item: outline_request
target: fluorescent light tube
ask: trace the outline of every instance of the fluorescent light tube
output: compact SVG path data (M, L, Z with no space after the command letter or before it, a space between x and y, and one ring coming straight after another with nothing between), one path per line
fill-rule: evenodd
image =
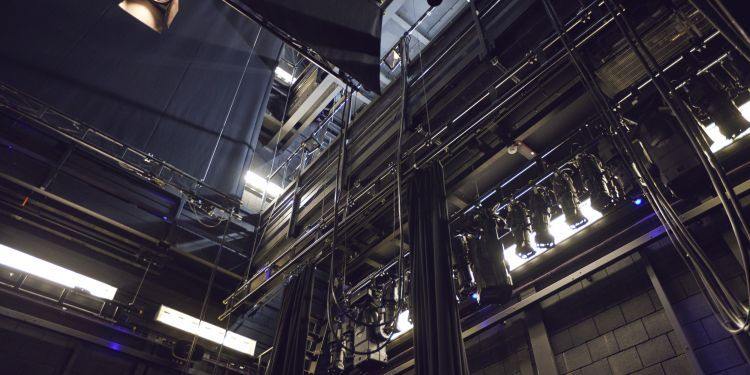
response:
M256 189L262 194L265 191L270 198L275 198L279 196L283 191L281 187L251 171L248 171L245 176L245 180L247 184Z
M159 310L156 319L158 321L188 333L193 334L217 344L222 344L226 347L248 355L253 355L255 350L256 341L251 339L229 331L186 314L169 307L162 305Z
M70 288L78 288L88 291L91 295L108 300L112 300L117 292L117 288L99 281L54 264L19 251L4 245L0 244L0 264L4 265L35 276L64 286Z
M274 72L276 77L283 82L289 85L293 83L294 81L292 74L277 66Z
M579 204L580 211L589 221L580 227L575 229L570 228L565 221L564 215L560 215L551 220L549 226L550 233L554 236L556 244L559 244L566 239L595 222L603 216L599 211L594 210L591 206L591 201L588 199ZM537 251L535 255L527 259L523 259L517 256L515 252L515 245L510 246L504 250L505 259L511 271L517 268L528 261L538 256L545 251L550 250L540 248L532 241L532 247ZM532 239L536 234L532 233Z

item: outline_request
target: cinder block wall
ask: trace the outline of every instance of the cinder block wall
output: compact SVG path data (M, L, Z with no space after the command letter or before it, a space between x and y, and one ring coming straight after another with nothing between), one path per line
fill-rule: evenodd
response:
M634 258L626 258L559 293L543 303L545 325L548 331L559 374L689 374L690 370L681 342L674 332L645 272L641 267L633 266Z
M521 319L508 324L495 326L466 341L465 345L471 374L490 375L502 374L513 375L525 375L533 367L526 327Z
M662 246L669 245L662 242L653 245L662 249L648 251L650 259L688 342L684 344L671 324L646 272L639 254L626 258L559 292L541 303L543 318L559 374L667 374L681 375L694 373L684 348L689 345L694 352L699 365L705 374L737 375L750 373L750 368L735 339L721 328L695 282L673 250ZM472 374L517 374L536 373L532 349L523 320L518 320L509 325L494 327L467 341L466 348ZM744 286L739 265L726 251L719 251L713 260L733 291L742 296Z

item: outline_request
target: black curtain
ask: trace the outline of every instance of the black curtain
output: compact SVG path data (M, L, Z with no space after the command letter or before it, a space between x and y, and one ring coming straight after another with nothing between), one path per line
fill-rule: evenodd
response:
M454 284L452 277L450 251L450 241L442 165L438 162L434 162L429 165L416 171L408 189L409 211L409 240L411 248L411 289L410 298L414 327L413 333L416 373L421 375L425 374L463 375L469 373L465 351L462 338Z
M47 0L3 0L0 6L0 80L43 101L81 121L108 134L122 142L166 161L200 179L208 172L205 182L223 193L239 197L242 193L244 175L256 146L282 42L269 32L220 1L180 0L180 9L171 27L162 34L154 32L118 7L119 0L81 0L69 1Z
M314 271L314 267L307 264L298 275L294 276L285 289L276 332L273 342L273 350L268 375L297 375L302 373L304 368L306 345Z

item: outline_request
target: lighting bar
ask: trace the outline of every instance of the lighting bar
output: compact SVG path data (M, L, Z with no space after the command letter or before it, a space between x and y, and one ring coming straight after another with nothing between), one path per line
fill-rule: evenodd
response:
M580 203L579 208L581 212L588 220L586 224L574 229L569 226L565 221L564 215L560 215L554 218L550 221L549 228L550 233L554 236L556 243L560 243L574 234L587 227L599 219L603 216L600 212L592 208L590 198ZM515 245L511 245L504 250L505 258L511 271L515 269L549 249L539 248L536 243L532 243L532 248L536 250L536 254L526 259L519 258L515 252ZM533 237L537 233L532 233Z
M256 189L262 194L265 191L270 198L275 198L279 196L283 191L281 187L251 171L248 171L245 176L245 180L247 184Z
M166 306L162 305L159 310L155 320L188 333L196 335L207 340L224 346L245 354L254 355L256 345L256 341L206 322Z
M711 151L715 153L724 148L736 140L750 134L750 127L733 139L729 139L723 135L718 127L714 122L704 127L706 133L713 142L710 147ZM750 102L748 102L738 107L740 112L746 120L750 121Z
M117 292L117 288L99 281L54 264L19 251L4 245L0 244L0 264L4 265L35 276L64 286L70 288L78 288L87 291L92 295L103 299L112 300Z

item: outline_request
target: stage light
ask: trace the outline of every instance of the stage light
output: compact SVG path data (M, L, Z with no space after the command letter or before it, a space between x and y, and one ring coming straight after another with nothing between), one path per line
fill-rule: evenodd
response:
M747 119L743 117L743 113L737 108L725 90L715 87L716 84L704 75L694 78L687 87L688 96L688 100L696 115L703 123L712 122L717 125L720 132L724 137L731 139L746 131L750 126Z
M153 30L159 33L170 27L179 9L179 0L124 0L119 4L120 8Z
M524 204L513 199L508 205L508 211L506 220L507 222L507 227L510 231L515 243L515 252L517 256L523 259L529 258L537 254L531 244L531 234L529 213Z
M499 229L505 227L505 222L495 214L493 210L482 208L472 217L473 221L468 233L464 235L461 244L464 248L464 252L470 256L470 269L473 283L463 291L465 296L470 296L476 291L476 300L483 304L497 304L506 302L512 294L513 284L511 276L504 259L503 245L498 234Z
M281 187L270 181L262 177L251 171L248 171L245 176L245 180L248 185L254 188L261 194L265 191L268 196L272 198L278 197L283 191Z
M473 289L473 278L467 257L469 256L469 247L468 243L470 235L462 233L454 236L451 251L451 259L453 267L453 274L457 284L457 292L461 295L465 295L469 290Z
M550 232L555 238L558 246L565 240L574 234L582 230L603 217L602 213L592 208L589 198L581 202L579 206L581 212L589 219L586 224L576 228L572 228L568 225L564 215L560 215L552 219L549 226ZM504 250L504 259L508 266L509 270L513 270L547 250L535 246L536 254L530 258L521 258L517 256L515 251L516 245L512 245Z
M633 202L635 206L639 206L643 205L644 201L645 200L641 197L638 197L634 199Z
M70 288L78 288L87 291L92 295L103 299L112 300L117 292L117 288L102 282L67 269L19 251L4 245L0 244L0 263L9 267Z
M593 208L599 211L604 211L613 204L613 197L609 190L606 174L601 162L596 156L588 153L579 153L575 159L575 163L579 170L584 187L589 193Z
M535 233L534 239L538 248L550 248L555 246L555 240L549 230L549 225L551 218L551 208L554 203L549 189L542 186L535 186L531 192L529 200L529 207L531 214L531 228Z
M156 319L158 321L188 333L193 334L217 344L222 344L226 347L253 356L255 349L256 341L211 324L166 306L162 305L159 310Z
M565 217L566 223L573 229L580 227L586 224L588 220L581 212L579 205L579 197L569 172L563 171L559 172L555 172L552 180L554 192L557 202L561 207Z
M392 340L402 335L412 329L413 325L409 319L409 310L404 310L399 313L397 320L396 327L397 331L392 335Z
M471 298L475 300L478 300L479 297L477 292L473 292L475 293L472 293Z
M704 126L704 130L712 142L710 148L713 153L717 152L730 144L734 141L743 137L750 133L750 128L747 129L734 138L728 138L724 136L718 126L714 122ZM739 107L739 111L746 120L750 120L750 102L747 102L740 106Z

